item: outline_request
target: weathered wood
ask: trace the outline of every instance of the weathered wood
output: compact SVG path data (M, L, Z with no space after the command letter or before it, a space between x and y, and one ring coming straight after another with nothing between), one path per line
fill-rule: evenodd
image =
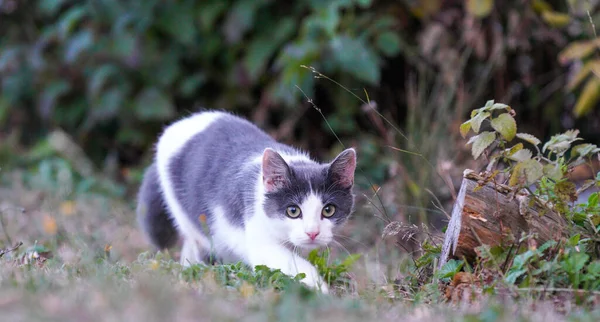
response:
M559 215L533 201L527 193L522 192L512 196L510 187L490 182L480 186L478 182L484 182L484 178L470 170L466 170L445 236L440 262L440 267L450 258L465 258L469 261L473 261L476 255L474 249L482 244L493 246L500 244L504 234L513 234L514 237L519 238L523 232L534 234L536 240L540 245L548 240L557 238L565 233L566 221Z

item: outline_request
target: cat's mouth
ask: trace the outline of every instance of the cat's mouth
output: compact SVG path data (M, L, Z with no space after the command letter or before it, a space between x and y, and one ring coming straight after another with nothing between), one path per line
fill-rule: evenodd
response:
M327 243L323 241L319 240L306 240L299 243L298 246L304 249L311 250L321 247L323 247L327 245Z

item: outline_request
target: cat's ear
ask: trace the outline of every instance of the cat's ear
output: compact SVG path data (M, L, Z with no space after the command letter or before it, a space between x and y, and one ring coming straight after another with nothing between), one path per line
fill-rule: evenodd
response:
M354 175L356 167L356 152L352 147L343 151L331 162L330 167L328 173L331 180L336 184L343 188L351 188L354 182Z
M289 181L290 171L289 167L283 158L275 150L268 148L264 150L262 160L262 166L263 182L266 192L273 192L285 186Z

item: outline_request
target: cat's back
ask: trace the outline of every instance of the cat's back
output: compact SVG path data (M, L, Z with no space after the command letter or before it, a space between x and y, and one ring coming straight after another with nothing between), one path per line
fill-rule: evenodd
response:
M161 158L167 160L194 146L189 142L196 141L195 147L200 143L202 145L217 146L233 148L234 146L238 146L252 148L252 145L263 145L268 142L272 142L273 139L256 126L248 121L242 118L227 112L215 110L210 110L193 114L173 123L166 128L161 135L157 143L158 162L161 163Z

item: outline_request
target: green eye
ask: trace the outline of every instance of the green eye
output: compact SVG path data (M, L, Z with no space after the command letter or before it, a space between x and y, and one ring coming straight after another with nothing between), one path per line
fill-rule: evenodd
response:
M335 206L331 205L327 205L322 209L322 213L323 217L328 217L326 218L333 216L336 210Z
M288 206L286 210L286 215L291 218L296 218L300 217L301 213L301 211L299 207L295 206Z

